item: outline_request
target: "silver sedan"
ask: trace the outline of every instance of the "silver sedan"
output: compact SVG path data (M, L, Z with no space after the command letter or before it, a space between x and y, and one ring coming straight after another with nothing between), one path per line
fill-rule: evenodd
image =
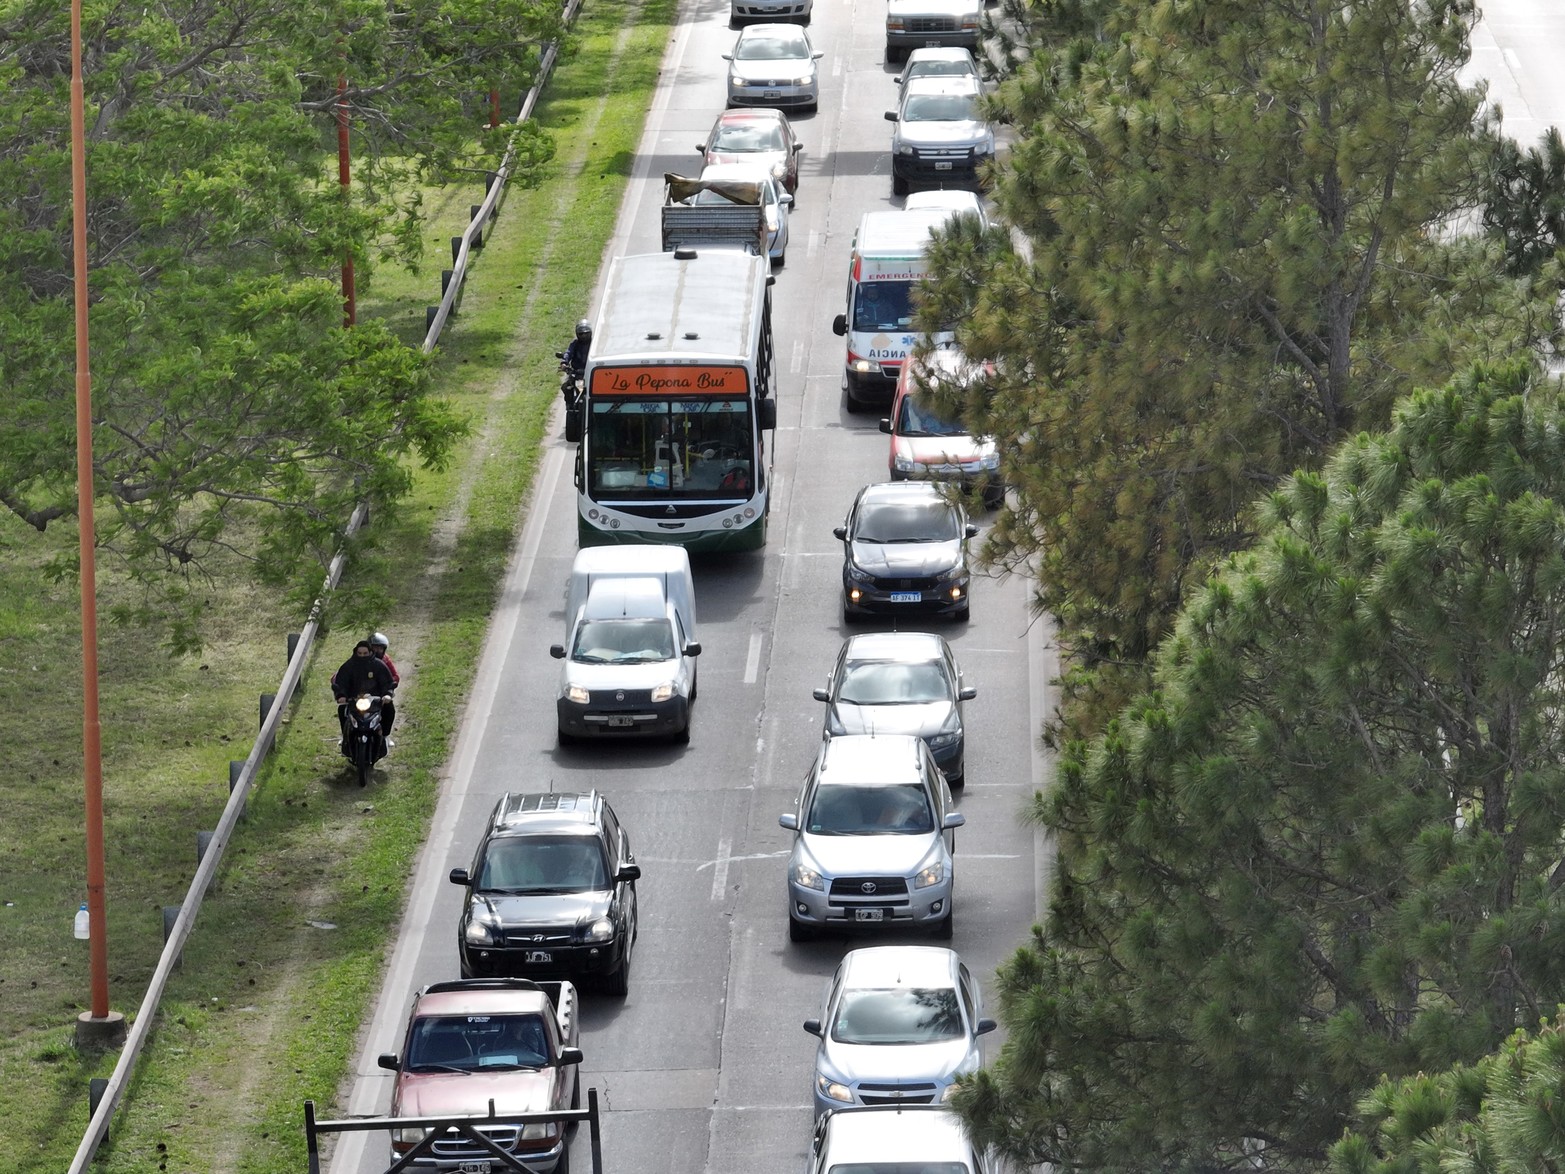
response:
M730 63L727 81L727 106L795 107L814 112L818 105L819 83L816 61L825 54L814 50L805 29L789 24L759 24L744 29L736 41L733 51L722 56Z

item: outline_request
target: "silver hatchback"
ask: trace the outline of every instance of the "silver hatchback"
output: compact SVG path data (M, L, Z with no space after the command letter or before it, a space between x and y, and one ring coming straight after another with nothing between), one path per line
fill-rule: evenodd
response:
M888 946L852 950L845 956L829 986L821 1019L805 1020L804 1030L819 1038L813 1097L817 1115L848 1104L881 1105L944 1104L958 1076L976 1071L983 1062L978 1038L996 1029L995 1020L982 1017L981 992L964 962L950 949L919 946Z
M922 739L912 735L864 735L841 735L824 742L804 782L795 812L780 815L779 825L795 833L787 869L790 940L807 940L823 930L922 928L949 939L954 925L952 904L954 831L966 821L954 807L948 782Z

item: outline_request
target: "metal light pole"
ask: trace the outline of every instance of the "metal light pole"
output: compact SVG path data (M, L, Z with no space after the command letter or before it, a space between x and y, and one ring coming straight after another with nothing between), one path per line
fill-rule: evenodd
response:
M75 333L75 371L80 577L83 660L83 742L85 789L85 827L90 959L90 1011L77 1017L76 1038L79 1045L115 1045L125 1038L124 1018L109 1009L101 755L99 714L95 580L94 489L88 308L84 88L82 67L81 0L71 0L71 85L70 100Z

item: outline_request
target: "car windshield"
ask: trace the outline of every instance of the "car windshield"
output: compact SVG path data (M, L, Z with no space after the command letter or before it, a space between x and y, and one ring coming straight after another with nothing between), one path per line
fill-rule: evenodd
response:
M577 632L571 655L572 660L579 663L650 663L673 659L675 652L673 630L667 617L651 619L588 620L582 623Z
M962 531L957 511L948 503L938 498L918 501L899 501L874 503L861 508L858 513L852 538L856 541L881 544L940 542L954 541L961 537Z
M715 151L734 152L783 151L786 147L781 127L775 124L749 124L721 125L713 138L710 149Z
M911 283L906 281L873 281L860 284L855 295L853 329L860 332L902 329L910 323L912 314L911 302L912 292Z
M861 786L838 784L818 787L805 825L810 833L825 835L926 834L934 830L934 819L928 795L920 784L912 783L878 786Z
M905 436L946 436L967 435L967 430L964 425L947 421L922 405L915 395L907 395L902 399L896 423L896 433Z
M840 1001L832 1027L832 1038L840 1043L876 1045L923 1044L963 1037L964 1032L956 989L946 988L904 988L847 990Z
M810 54L808 46L802 34L796 30L778 30L761 34L743 36L739 40L734 53L735 60L771 60L808 58Z
M950 700L951 692L946 675L938 663L863 662L846 666L838 688L837 701L861 705L887 705L929 703Z
M908 122L937 121L970 121L978 119L976 97L968 94L914 94L909 96L904 104L900 117L901 121Z
M596 838L586 835L536 835L498 837L490 841L479 870L476 886L479 891L514 895L600 891L609 887L607 866L602 847Z
M415 1072L468 1072L542 1067L548 1059L548 1044L544 1024L537 1014L508 1015L423 1016L416 1020L409 1038L404 1070Z
M844 1163L834 1164L829 1167L828 1174L971 1174L968 1166L960 1162L893 1162L877 1161L865 1163Z

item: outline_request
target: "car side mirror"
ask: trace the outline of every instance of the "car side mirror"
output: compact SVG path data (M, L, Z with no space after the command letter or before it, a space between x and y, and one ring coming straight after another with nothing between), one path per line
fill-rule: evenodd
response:
M832 325L833 334L840 336L844 336L847 331L847 324L845 314L839 314L834 317Z
M828 690L824 688L814 688L812 695L815 701L828 702L830 696Z
M979 528L976 524L968 523L965 528L965 533L967 538L972 538L977 536L979 532Z
M884 434L892 434L892 424L890 418L881 418L879 421L879 431Z
M473 882L467 869L463 868L453 868L449 874L449 879L451 883L464 886L471 886Z
M976 687L970 686L964 686L959 689L958 694L959 700L965 701L974 699L977 695L977 691Z
M783 191L779 196L779 203L784 206L791 207L794 202L794 198L792 194Z
M721 59L728 61L733 61L733 55L725 53L721 55Z
M700 143L695 149L698 154L704 155L707 150L707 145L704 143Z
M802 152L804 148L803 144L797 142L792 145L792 152L797 153Z
M551 1062L550 1067L565 1067L582 1064L584 1060L584 1051L578 1047L566 1046L561 1048L559 1052Z
M392 1071L400 1071L400 1056L396 1053L381 1053L378 1058L377 1063L380 1068Z
M812 59L817 60L821 59L825 56L824 51L816 51L812 53Z
M904 76L899 74L894 76L893 80L894 84L900 86L903 84Z
M962 813L955 811L950 811L945 816L942 825L942 829L947 830L954 829L965 825L965 817Z
M812 1035L819 1037L823 1035L821 1020L812 1018L804 1021L802 1025L804 1031Z
M846 526L839 526L834 528L833 533L838 540L843 541L847 541L847 530Z
M799 826L797 815L792 813L786 813L779 816L779 826L787 830L797 831Z
M998 1026L997 1022L991 1018L980 1018L977 1023L975 1029L975 1035L982 1035L995 1031Z
M616 882L630 882L638 880L641 876L641 872L639 865L631 864L622 866L616 874L615 878Z
M884 113L884 117L887 121L896 122L898 121L898 115L896 111L889 111L889 110Z
M566 654L563 644L556 643L550 646L549 652L551 657L555 659L564 659Z

